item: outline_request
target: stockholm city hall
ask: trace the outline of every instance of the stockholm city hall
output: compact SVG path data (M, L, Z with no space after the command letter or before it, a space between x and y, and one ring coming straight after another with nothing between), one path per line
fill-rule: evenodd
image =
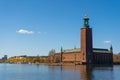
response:
M92 28L90 28L89 23L89 18L86 14L84 17L84 24L80 31L81 33L81 40L80 38L81 42L80 40L81 46L81 48L77 48L64 50L61 48L61 52L59 52L49 56L50 58L50 62L55 62L68 63L83 64L112 64L113 62L113 49L111 45L110 48L111 49L109 49L93 48L92 32Z

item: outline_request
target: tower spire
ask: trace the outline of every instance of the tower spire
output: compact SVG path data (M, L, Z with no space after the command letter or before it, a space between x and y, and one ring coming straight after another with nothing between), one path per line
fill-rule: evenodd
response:
M113 48L111 44L110 48L110 52L113 53Z
M84 20L84 27L89 28L89 18L87 13L85 13Z
M61 45L61 53L63 53L63 49Z
M60 58L60 62L62 62L62 59L63 49L61 45L61 51Z

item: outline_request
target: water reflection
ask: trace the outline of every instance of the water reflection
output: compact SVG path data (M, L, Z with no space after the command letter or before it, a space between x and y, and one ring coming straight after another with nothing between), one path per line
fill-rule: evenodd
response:
M110 65L106 66L96 65L77 65L69 66L71 65L67 66L56 66L40 65L31 65L25 64L27 65L21 64L0 64L0 80L120 80L119 73L120 75L120 67L119 65L115 65L114 67Z
M51 70L57 70L55 69L59 70L60 69L62 75L60 75L58 76L60 76L64 79L61 80L65 80L65 77L70 77L70 80L72 80L71 78L73 77L74 79L73 80L108 80L106 79L110 80L114 80L113 73L113 66L111 65L103 65L105 66L101 65L75 65L77 66L74 65L72 66L63 66L59 67L53 66L50 67ZM75 74L70 75L72 74L68 73L67 75L64 73L67 72L71 72ZM66 80L69 79L67 78L66 78ZM64 75L66 75L64 77L63 75ZM78 76L79 73L79 78Z

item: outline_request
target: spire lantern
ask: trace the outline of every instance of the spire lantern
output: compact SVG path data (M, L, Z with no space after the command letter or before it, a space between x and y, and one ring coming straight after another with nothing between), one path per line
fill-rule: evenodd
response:
M85 14L84 19L84 27L89 28L89 18L87 14Z

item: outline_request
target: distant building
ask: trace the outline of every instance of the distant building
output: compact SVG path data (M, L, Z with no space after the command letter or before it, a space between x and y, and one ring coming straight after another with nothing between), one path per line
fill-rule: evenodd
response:
M88 64L92 63L101 64L112 64L113 62L113 50L112 45L108 51L108 49L94 48L93 47L92 32L92 28L90 28L89 23L89 19L87 15L85 15L84 20L84 25L81 29L81 48L77 48L65 50L64 51L61 47L61 52L56 53L53 55L48 56L50 57L50 61L57 62L71 63L80 64Z
M2 57L2 60L7 60L7 55L4 55L4 57Z

